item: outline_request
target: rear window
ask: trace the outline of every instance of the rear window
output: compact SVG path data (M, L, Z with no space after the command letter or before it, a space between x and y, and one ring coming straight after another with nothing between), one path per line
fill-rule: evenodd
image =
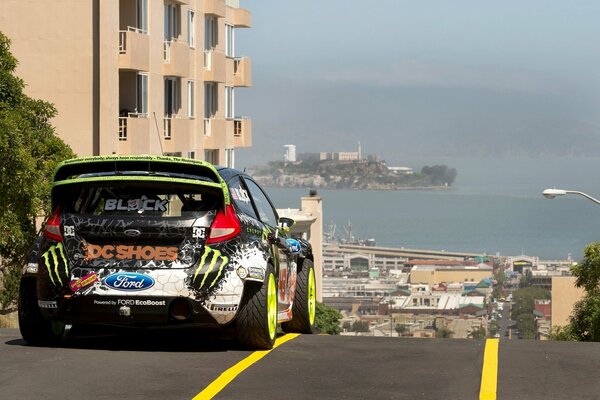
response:
M108 186L78 187L66 187L61 190L59 204L64 211L71 213L86 215L105 215L152 216L173 217L192 216L220 208L221 200L217 191L201 187L157 187L122 185L112 185Z

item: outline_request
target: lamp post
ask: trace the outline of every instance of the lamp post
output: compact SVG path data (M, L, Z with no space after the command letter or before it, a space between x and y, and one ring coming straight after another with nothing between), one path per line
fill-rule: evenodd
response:
M598 204L600 204L600 200L597 199L583 192L578 191L566 190L553 188L551 189L547 189L543 191L544 198L545 197L549 199L552 199L558 196L561 196L569 194L575 194L580 195L587 198L592 201Z

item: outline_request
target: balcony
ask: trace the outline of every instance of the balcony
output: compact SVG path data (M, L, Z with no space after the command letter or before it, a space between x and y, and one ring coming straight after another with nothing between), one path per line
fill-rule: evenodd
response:
M129 26L127 30L119 31L119 55L118 64L120 69L125 69L143 71L149 71L149 36L140 29Z
M204 63L203 80L209 82L217 82L224 83L226 79L226 57L223 51L216 50L212 49L214 50L205 51L204 59Z
M205 125L204 144L204 148L219 149L219 148L224 149L228 143L227 136L227 123L232 120L226 120L223 118L205 118Z
M163 151L165 153L173 153L180 152L184 154L188 151L191 143L192 131L192 121L186 117L182 117L178 115L174 115L169 117L165 117L163 121L163 135L162 139Z
M209 15L213 15L222 18L226 17L226 5L225 0L204 0L204 13Z
M130 114L126 117L119 117L118 146L118 154L148 154L152 152L150 146L150 141L148 137L150 130L150 119L140 114Z
M239 87L248 87L252 86L252 65L250 57L240 57L234 59L234 86Z
M235 148L244 147L252 147L252 124L250 119L246 117L236 117L233 121L233 130L234 146Z
M190 67L190 49L187 43L173 40L163 42L164 58L163 75L168 76L176 76L183 77L189 75Z
M251 28L252 24L252 18L251 14L248 9L238 8L234 8L233 19L233 26L241 28Z

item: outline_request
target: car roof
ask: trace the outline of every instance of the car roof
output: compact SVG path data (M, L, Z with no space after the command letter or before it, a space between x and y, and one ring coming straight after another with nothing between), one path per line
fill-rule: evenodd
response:
M224 181L228 181L232 178L236 176L240 176L251 179L250 175L242 171L232 168L219 166L215 166L215 168Z

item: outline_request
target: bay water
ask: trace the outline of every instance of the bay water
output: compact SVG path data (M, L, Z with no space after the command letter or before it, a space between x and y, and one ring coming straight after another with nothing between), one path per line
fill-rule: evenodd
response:
M373 238L381 246L472 252L507 256L525 254L547 260L581 259L584 247L591 242L600 240L600 206L578 195L569 195L550 200L541 196L544 189L553 187L584 192L595 197L600 197L600 158L522 159L409 159L398 161L395 166L408 166L418 170L424 165L444 164L457 169L459 175L449 190L409 190L387 191L337 190L318 189L318 194L323 198L324 230L335 223L338 236L345 236L345 227L351 222L353 235L361 239ZM265 188L277 208L299 208L301 196L308 195L309 188Z

